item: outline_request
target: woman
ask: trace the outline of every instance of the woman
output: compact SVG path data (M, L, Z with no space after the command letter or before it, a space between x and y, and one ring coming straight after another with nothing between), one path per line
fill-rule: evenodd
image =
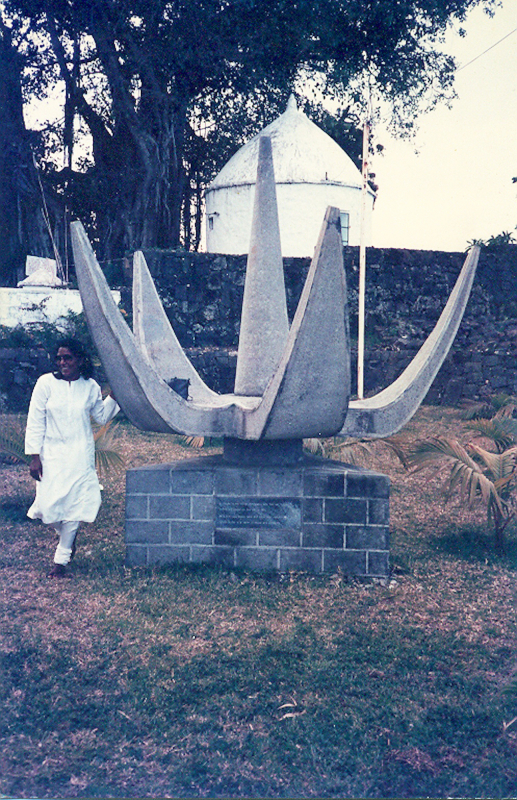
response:
M111 394L103 402L99 385L92 379L93 369L91 360L80 342L74 339L64 339L58 343L56 354L56 371L41 376L34 387L28 414L24 452L31 455L30 474L37 481L35 501L27 513L30 518L37 518L54 527L60 536L54 559L54 566L48 576L65 577L66 567L73 555L75 537L80 522L94 522L101 503L100 487L95 468L95 450L91 419L100 424L106 424L120 409Z

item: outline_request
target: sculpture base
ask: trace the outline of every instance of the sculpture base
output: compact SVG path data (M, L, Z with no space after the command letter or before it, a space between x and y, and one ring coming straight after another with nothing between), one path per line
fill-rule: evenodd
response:
M131 470L127 474L126 513L126 541L127 563L132 566L155 566L178 562L219 564L231 568L284 572L290 570L323 573L341 571L344 575L368 578L387 576L389 567L389 479L384 475L355 468L338 462L306 456L299 462L287 464L269 463L231 464L221 456L203 457Z

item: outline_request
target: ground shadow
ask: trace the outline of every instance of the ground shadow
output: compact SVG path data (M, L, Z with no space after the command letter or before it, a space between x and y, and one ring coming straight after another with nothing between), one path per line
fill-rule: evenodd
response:
M484 526L468 526L462 527L449 528L442 534L429 537L428 541L431 548L438 552L466 560L492 564L496 562L502 563L510 569L517 569L517 532L514 527L507 533L504 551L500 552L496 549L494 533L492 529Z
M0 522L27 522L27 511L33 500L24 495L25 496L16 496L0 502Z

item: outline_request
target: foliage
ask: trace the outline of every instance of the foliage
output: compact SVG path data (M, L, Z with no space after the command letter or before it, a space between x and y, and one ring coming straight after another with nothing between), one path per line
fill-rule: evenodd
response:
M379 448L384 448L394 453L404 466L406 462L404 439L395 434L394 436L371 440L353 439L344 439L340 437L333 437L325 439L312 438L304 440L304 447L311 454L348 463L355 466L365 466L371 462Z
M100 476L118 472L125 468L125 461L114 440L116 436L117 426L110 422L102 426L94 426L95 462L96 469ZM0 422L0 453L13 463L30 463L30 455L25 454L24 441L24 430L17 420L4 417Z
M34 70L39 59L33 37L38 35L36 30L13 14L7 15L3 2L0 6L0 131L0 236L2 243L2 258L0 262L0 285L15 285L22 277L27 253L52 256L52 244L43 214L44 209L55 224L59 215L60 205L53 193L47 193L45 210L37 172L32 158L43 156L43 140L40 132L26 129L24 118L24 103L28 96L34 98L38 95L42 81L34 82Z
M13 463L30 463L30 456L25 454L24 443L24 432L19 422L15 419L9 419L3 418L0 423L0 454L9 461Z
M496 416L499 418L504 417L512 417L517 411L517 398L504 392L486 397L480 400L472 401L465 401L464 406L463 415L465 419L469 420L481 418L491 419Z
M179 441L187 448L199 449L215 447L222 445L222 438L219 437L196 435L179 435Z
M489 440L495 447L497 453L502 453L517 442L517 419L506 416L496 416L490 420L482 419L473 422L466 427L473 431L479 436Z
M349 139L356 148L357 132L347 135L348 110L364 104L364 87L368 83L393 106L392 118L401 126L409 124L419 108L430 107L452 94L454 60L439 50L448 24L461 22L469 10L479 4L490 12L496 0L379 0L366 4L361 0L273 0L181 0L165 3L154 0L5 0L2 7L0 35L8 41L18 88L17 101L48 96L61 81L65 86L62 125L48 125L39 140L38 164L48 190L65 213L79 217L89 229L102 259L118 258L138 247L172 247L181 241L194 247L199 241L203 188L232 151L284 109L292 90L310 109L329 99L337 110L329 124L342 142ZM21 126L16 140L24 140L25 132Z
M480 239L469 240L467 249L475 245L486 248L493 248L502 245L510 245L517 244L517 239L513 231L502 231L500 234L492 235L486 240Z
M490 236L486 243L485 242L487 248L498 246L500 245L517 244L517 240L514 235L513 231L504 231L499 234Z
M496 547L501 551L504 546L504 531L515 516L515 500L514 493L517 474L517 421L509 418L499 418L489 421L481 421L470 427L475 429L477 433L491 440L497 449L495 453L471 442L464 446L454 438L440 436L418 441L407 449L407 458L408 466L416 471L432 466L441 467L444 463L450 468L447 494L449 498L456 491L471 504L478 498L486 505L488 521L494 524Z
M54 352L57 342L65 336L71 336L80 340L91 355L95 365L99 367L100 361L95 346L89 332L85 317L83 312L77 313L69 311L66 316L62 317L59 326L49 322L44 322L20 324L13 327L0 325L0 347L9 348L44 349L50 356Z
M100 477L107 475L113 472L118 472L125 469L125 460L115 442L118 425L110 421L104 425L94 428L95 456L95 463L96 469Z

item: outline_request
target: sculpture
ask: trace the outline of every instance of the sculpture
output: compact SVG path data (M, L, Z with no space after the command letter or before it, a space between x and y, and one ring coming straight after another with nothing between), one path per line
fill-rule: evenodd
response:
M389 481L386 476L303 454L302 438L334 435L371 437L385 436L398 430L418 408L452 343L468 300L480 249L472 248L437 325L411 364L391 386L369 399L350 402L350 357L347 302L338 209L328 208L293 322L288 324L270 139L261 136L251 239L244 293L234 394L219 395L206 385L185 354L165 314L142 253L135 253L133 288L134 334L130 331L115 304L81 224L73 222L72 233L76 269L86 317L109 381L121 406L133 424L144 430L224 436L224 454L213 458L195 458L144 467L127 472L126 515L127 562L135 567L176 562L204 562L251 569L336 571L366 579L386 577L389 573ZM191 380L190 399L184 399L168 385L176 378Z
M270 139L261 136L251 242L248 259L234 394L218 395L206 385L184 353L165 314L142 253L134 254L134 335L130 331L117 308L80 222L72 223L72 238L77 275L86 318L117 400L133 424L145 430L218 436L232 439L265 440L299 440L303 438L334 435L372 438L390 435L402 427L417 410L449 350L458 329L470 292L479 255L479 247L471 248L454 289L431 335L405 371L391 386L369 399L350 402L350 357L347 305L338 209L328 208L306 282L290 330L288 325ZM173 377L190 378L192 399L184 400L166 383Z

